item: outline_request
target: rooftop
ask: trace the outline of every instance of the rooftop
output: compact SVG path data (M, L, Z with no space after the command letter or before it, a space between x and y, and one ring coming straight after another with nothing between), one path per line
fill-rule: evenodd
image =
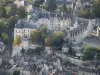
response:
M34 21L28 20L30 21L25 21L19 20L15 26L15 28L27 28L36 29L37 27L35 23L32 22Z

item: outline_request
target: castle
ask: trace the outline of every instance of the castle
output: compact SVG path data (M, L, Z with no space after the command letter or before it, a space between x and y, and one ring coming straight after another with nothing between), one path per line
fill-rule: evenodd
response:
M30 37L30 31L33 29L37 29L42 26L46 26L50 31L63 31L65 34L65 38L69 38L77 41L78 42L79 42L85 38L87 36L91 36L92 32L93 24L95 23L94 20L86 19L77 17L73 14L56 13L44 12L40 11L39 13L39 11L37 12L30 15L32 16L28 16L27 20L24 22L20 22L20 21L17 23L15 28L14 29L14 39L15 37L15 36L20 34L22 36L22 33L26 33L24 34L23 35L28 37L29 39ZM20 26L23 25L23 27ZM18 31L19 30L21 31Z

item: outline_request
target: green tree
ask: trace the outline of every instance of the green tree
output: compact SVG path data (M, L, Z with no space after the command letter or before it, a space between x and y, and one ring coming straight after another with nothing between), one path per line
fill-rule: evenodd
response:
M8 36L6 33L2 33L2 38L4 43L7 44L8 44L9 37Z
M39 31L41 32L41 42L44 46L45 43L45 39L47 36L48 31L47 33L47 27L45 26L41 27L40 27Z
M16 23L17 23L18 19L16 17L12 16L8 19L8 27L10 28L14 28Z
M91 6L91 16L94 18L100 18L100 0L94 0Z
M60 8L60 12L67 13L68 13L68 10L65 4Z
M47 3L44 3L39 7L44 9L47 10Z
M41 4L43 4L44 0L35 0L33 6L34 7L40 7Z
M17 35L16 38L16 44L19 45L21 44L22 40L21 36Z
M11 9L9 8L11 7L5 7L7 17L10 16Z
M7 27L5 21L4 20L0 20L0 38L1 36L1 35L4 29Z
M2 18L6 17L6 9L2 6L0 6L0 18Z
M74 12L73 11L73 10L70 6L68 9L69 14L70 13Z
M88 10L87 9L83 9L81 12L82 17L86 18L90 18L90 15Z
M87 47L89 48L85 48L84 51L83 56L83 60L93 60L95 56L95 55L99 53L100 55L100 49L99 49L92 47ZM100 56L98 56L95 58L100 60Z
M25 53L25 49L22 48L21 53L24 54Z
M31 38L32 42L37 43L39 43L41 39L41 32L37 30L33 30L31 33Z
M17 6L16 4L12 4L10 8L11 12L10 10L10 14L11 16L15 16L17 13L17 9L18 11Z
M62 45L63 43L64 33L59 31L57 32L52 33L52 46L58 47Z
M20 75L20 71L19 70L15 70L13 73L13 75Z
M44 27L40 27L39 31L40 31L43 38L45 38L47 36L48 32L47 31L47 27L45 25Z
M47 3L47 10L52 11L56 9L57 7L56 0L48 0Z
M35 52L35 53L40 54L40 52L45 50L45 47L43 46L39 46L41 47L36 47Z
M26 7L22 6L18 8L18 12L19 18L23 19L24 18L25 18L27 14L26 13L25 8Z
M52 44L52 39L50 37L46 37L45 40L45 46L51 46Z

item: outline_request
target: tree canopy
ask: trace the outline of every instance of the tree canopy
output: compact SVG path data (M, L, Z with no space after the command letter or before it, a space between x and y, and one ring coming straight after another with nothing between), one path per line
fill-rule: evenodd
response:
M33 6L36 7L40 7L41 4L43 4L44 0L35 0Z
M56 0L48 0L47 3L47 10L52 11L56 9L57 7Z
M45 46L51 46L52 44L52 39L50 37L46 37L45 40Z
M12 16L8 19L8 27L10 28L14 28L16 23L18 22L16 21L18 21L16 17Z
M51 37L52 35L52 46L58 47L62 45L63 43L64 33L59 31L60 32L56 32L52 33Z
M6 11L4 7L2 6L0 6L0 18L2 18L6 17Z
M20 45L22 41L22 39L20 35L17 35L15 41L15 45Z
M13 73L13 75L20 75L20 71L18 70L19 71L15 70Z
M8 44L9 37L8 36L6 33L2 33L2 37L4 44Z
M41 32L37 30L33 30L31 33L31 38L32 42L37 43L39 43L41 39Z
M24 6L20 6L18 9L18 14L20 19L21 18L22 19L26 17L26 13L25 8Z
M98 54L100 54L100 49L92 47L89 47L84 49L83 58L85 60L92 60L96 57L94 56ZM99 60L100 60L100 55L99 55L95 58Z
M82 17L89 18L100 18L100 0L93 0L93 2L91 4L90 9L88 9L84 8L81 12Z
M60 8L60 12L67 13L68 11L68 10L65 4Z

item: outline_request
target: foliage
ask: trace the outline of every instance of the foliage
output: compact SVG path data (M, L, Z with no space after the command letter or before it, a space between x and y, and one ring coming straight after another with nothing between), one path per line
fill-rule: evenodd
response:
M92 5L91 6L91 11L94 15L96 18L100 18L100 0L96 1L98 0L94 0Z
M17 23L17 18L13 16L11 16L8 20L8 27L10 28L14 28L16 23Z
M51 46L52 44L52 39L50 37L46 37L45 40L45 46Z
M45 26L41 27L40 27L39 31L41 32L41 41L43 45L45 43L45 39L47 36L48 31L47 33L47 27Z
M82 17L87 18L100 18L100 13L99 15L100 11L100 0L93 0L93 3L92 1L90 9L88 9L84 8L81 12Z
M63 43L64 33L59 31L57 32L52 33L52 46L58 47L62 45Z
M8 39L9 41L8 35L6 33L2 33L3 42L6 44L8 44Z
M0 20L0 37L3 31L7 26L4 20Z
M82 17L87 18L89 18L89 11L87 9L83 9L81 12Z
M10 8L10 14L11 16L15 16L17 13L17 5L16 4L12 4Z
M11 7L7 7L5 8L6 12L6 15L9 16L11 11L10 8Z
M34 7L40 7L41 4L43 4L44 0L35 0L33 6Z
M41 47L36 47L35 52L35 53L39 54L37 53L41 53L40 52L45 50L45 47L43 46L39 46Z
M52 11L56 9L57 7L56 0L48 0L47 5L47 10Z
M26 17L27 13L26 15L25 7L24 6L20 6L18 9L18 14L20 19L21 18L22 19Z
M22 39L20 35L17 35L16 38L15 42L16 40L15 45L20 45L22 41Z
M0 21L0 29L3 29L7 27L5 22L2 18Z
M40 7L44 9L47 9L47 3L43 3Z
M15 70L13 73L13 75L20 75L20 71L19 70Z
M96 53L97 54L99 53L100 54L100 53L100 49L92 47L87 47L89 48L85 48L84 51L83 56L83 60L93 60L94 58L97 59L100 60L100 55L96 56L96 58L95 57Z
M25 53L25 49L22 48L21 53L24 54Z
M71 46L70 45L68 52L69 55L76 56L75 52Z
M2 6L0 6L0 18L2 18L6 17L6 9Z
M63 5L60 9L60 12L67 13L68 11L67 7L65 6L67 5Z
M40 42L41 38L41 32L37 30L33 30L31 33L31 40L36 43Z
M27 52L27 54L31 55L29 54L35 54L33 53L38 54L40 54L40 52L45 50L45 47L43 46L38 46L40 47L36 47L36 49L29 49Z

